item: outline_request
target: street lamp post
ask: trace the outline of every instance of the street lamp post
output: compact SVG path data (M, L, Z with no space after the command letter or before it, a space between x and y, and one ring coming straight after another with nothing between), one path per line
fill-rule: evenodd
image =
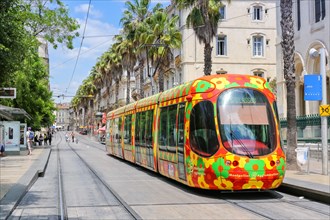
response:
M320 56L320 74L322 78L322 102L321 100L322 105L327 105L327 97L326 90L327 92L326 83L326 66L325 49L320 47L319 51L318 51L313 48L310 51L310 56L313 58ZM322 117L321 115L321 127L322 147L322 174L327 176L328 172L328 146L327 139L328 141L327 134L327 117Z

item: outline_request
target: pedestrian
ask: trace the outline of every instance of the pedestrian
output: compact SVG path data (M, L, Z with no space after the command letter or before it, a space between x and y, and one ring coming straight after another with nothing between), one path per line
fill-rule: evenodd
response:
M5 147L3 143L2 145L0 142L0 157L1 157L5 156L5 152L4 154L5 151Z
M28 127L28 131L26 133L26 142L28 151L28 155L31 155L32 153L32 144L34 137L34 133L31 129L31 127Z
M47 133L44 133L44 145L47 145L48 140L48 136Z
M52 139L52 132L50 131L48 131L48 136L47 134L48 137L49 145L51 145Z
M39 138L39 146L42 146L43 144L43 142L44 138L42 133L40 133Z
M74 144L74 137L75 139L74 132L71 133L72 141Z
M69 136L67 132L65 135L65 138L66 142L69 142Z

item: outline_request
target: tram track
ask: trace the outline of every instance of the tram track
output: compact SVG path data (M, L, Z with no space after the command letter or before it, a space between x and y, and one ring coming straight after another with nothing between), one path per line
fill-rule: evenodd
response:
M282 194L274 190L269 190L262 192L257 192L251 196L251 198L244 196L249 194L249 197L252 192L248 192L222 193L220 199L232 205L249 212L267 219L283 219L274 213L279 213L275 210L279 207L287 207L288 210L283 210L284 213L290 210L309 210L307 211L314 214L312 215L324 216L325 220L330 213L325 211L328 206L324 204L308 200L304 198L300 198L289 194ZM266 211L268 206L267 203L273 206L274 210ZM292 197L293 202L285 197ZM236 199L236 195L241 197ZM319 208L321 204L323 208ZM313 207L313 202L315 204ZM318 209L314 207L319 207Z
M329 212L326 212L321 209L316 209L316 208L304 205L301 205L306 203L302 202L300 202L303 201L304 197L299 197L297 198L301 200L301 201L296 201L295 202L287 200L288 199L284 199L276 198L281 202L283 202L288 204L293 205L300 208L306 208L312 211L322 214L327 215L329 216ZM315 202L312 200L308 200L308 202ZM280 193L276 191L274 192L271 193ZM292 195L292 196L297 197L296 195ZM289 195L291 195L290 193ZM322 202L321 204L323 204ZM324 205L326 205L325 203Z
M279 211L279 207L290 207L289 209L305 211L311 215L326 217L330 215L326 211L328 206L322 207L324 206L318 207L319 203L312 201L289 194L281 193L274 190L269 190L262 192L223 192L219 194L212 191L197 190L187 187L187 190L191 193L195 194L203 196L207 195L220 200L214 203L197 202L187 203L183 202L165 203L154 203L148 204L155 207L162 206L192 206L209 204L207 205L218 205L226 203L231 206L235 207L239 210L250 213L258 218L269 219L282 219L275 213L283 212L283 216L287 217L289 215L289 211ZM109 187L107 183L102 180L102 179L93 168L88 165L87 161L82 158L77 151L81 146L87 146L92 149L96 149L103 152L105 151L103 147L97 146L97 142L93 143L80 137L79 142L80 146L70 142L68 144L72 151L89 167L91 171L100 182L107 187L109 191L120 199L122 198L117 194L113 188ZM171 184L178 188L182 188L181 184L163 177L160 175L156 175L157 179L160 176L162 180ZM131 207L144 207L145 205L132 202ZM134 165L116 158L122 162L131 166ZM139 217L134 218L139 220ZM125 201L122 202L127 205ZM149 172L147 169L145 172Z
M98 175L97 171L91 167L85 159L80 155L79 154L76 149L73 148L72 144L76 144L77 143L67 142L67 145L70 149L79 159L90 172L89 172L92 176L91 178L95 181L99 183L101 185L112 195L119 205L121 207L124 209L127 215L125 216L131 216L132 219L143 219L130 207L110 185ZM100 148L92 146L92 147L103 151L104 153L104 149L100 149ZM78 143L82 145L81 139L80 139ZM90 146L89 142L88 144L87 142L88 146ZM103 207L107 207L104 204ZM71 208L74 207L73 205ZM63 208L66 209L68 208Z
M60 136L60 140L58 144L56 145L57 155L57 169L58 187L58 201L59 213L59 217L61 220L65 220L68 219L67 214L65 203L64 193L63 188L63 180L61 164L60 153L59 145L61 144L62 140L63 140L62 135L58 135Z

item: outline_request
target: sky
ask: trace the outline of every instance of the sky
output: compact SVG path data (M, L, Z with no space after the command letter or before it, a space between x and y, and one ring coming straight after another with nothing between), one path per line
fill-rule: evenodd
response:
M89 3L89 0L61 0L69 8L69 16L77 20L80 25L79 32L81 36L74 40L74 49L72 50L67 49L64 45L59 45L56 51L49 43L48 47L50 68L50 87L53 94L55 103L63 103L70 102L83 80L87 78L92 67L96 64L97 60L111 45L113 41L113 36L119 34L121 28L120 20L124 11L126 8L125 4L126 0L92 0L87 21L86 29L85 26ZM151 8L157 3L161 3L165 7L170 4L170 0L152 0ZM85 29L84 39L82 38L84 30ZM64 94L64 97L57 97Z

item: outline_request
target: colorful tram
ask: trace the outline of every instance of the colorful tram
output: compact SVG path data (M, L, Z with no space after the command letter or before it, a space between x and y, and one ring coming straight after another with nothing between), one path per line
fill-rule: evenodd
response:
M107 127L106 144L108 153L154 171L191 187L216 190L243 190L256 189L261 190L277 188L282 182L285 174L286 161L279 134L279 123L275 98L268 83L261 77L233 74L205 76L163 92L127 105L107 113Z

